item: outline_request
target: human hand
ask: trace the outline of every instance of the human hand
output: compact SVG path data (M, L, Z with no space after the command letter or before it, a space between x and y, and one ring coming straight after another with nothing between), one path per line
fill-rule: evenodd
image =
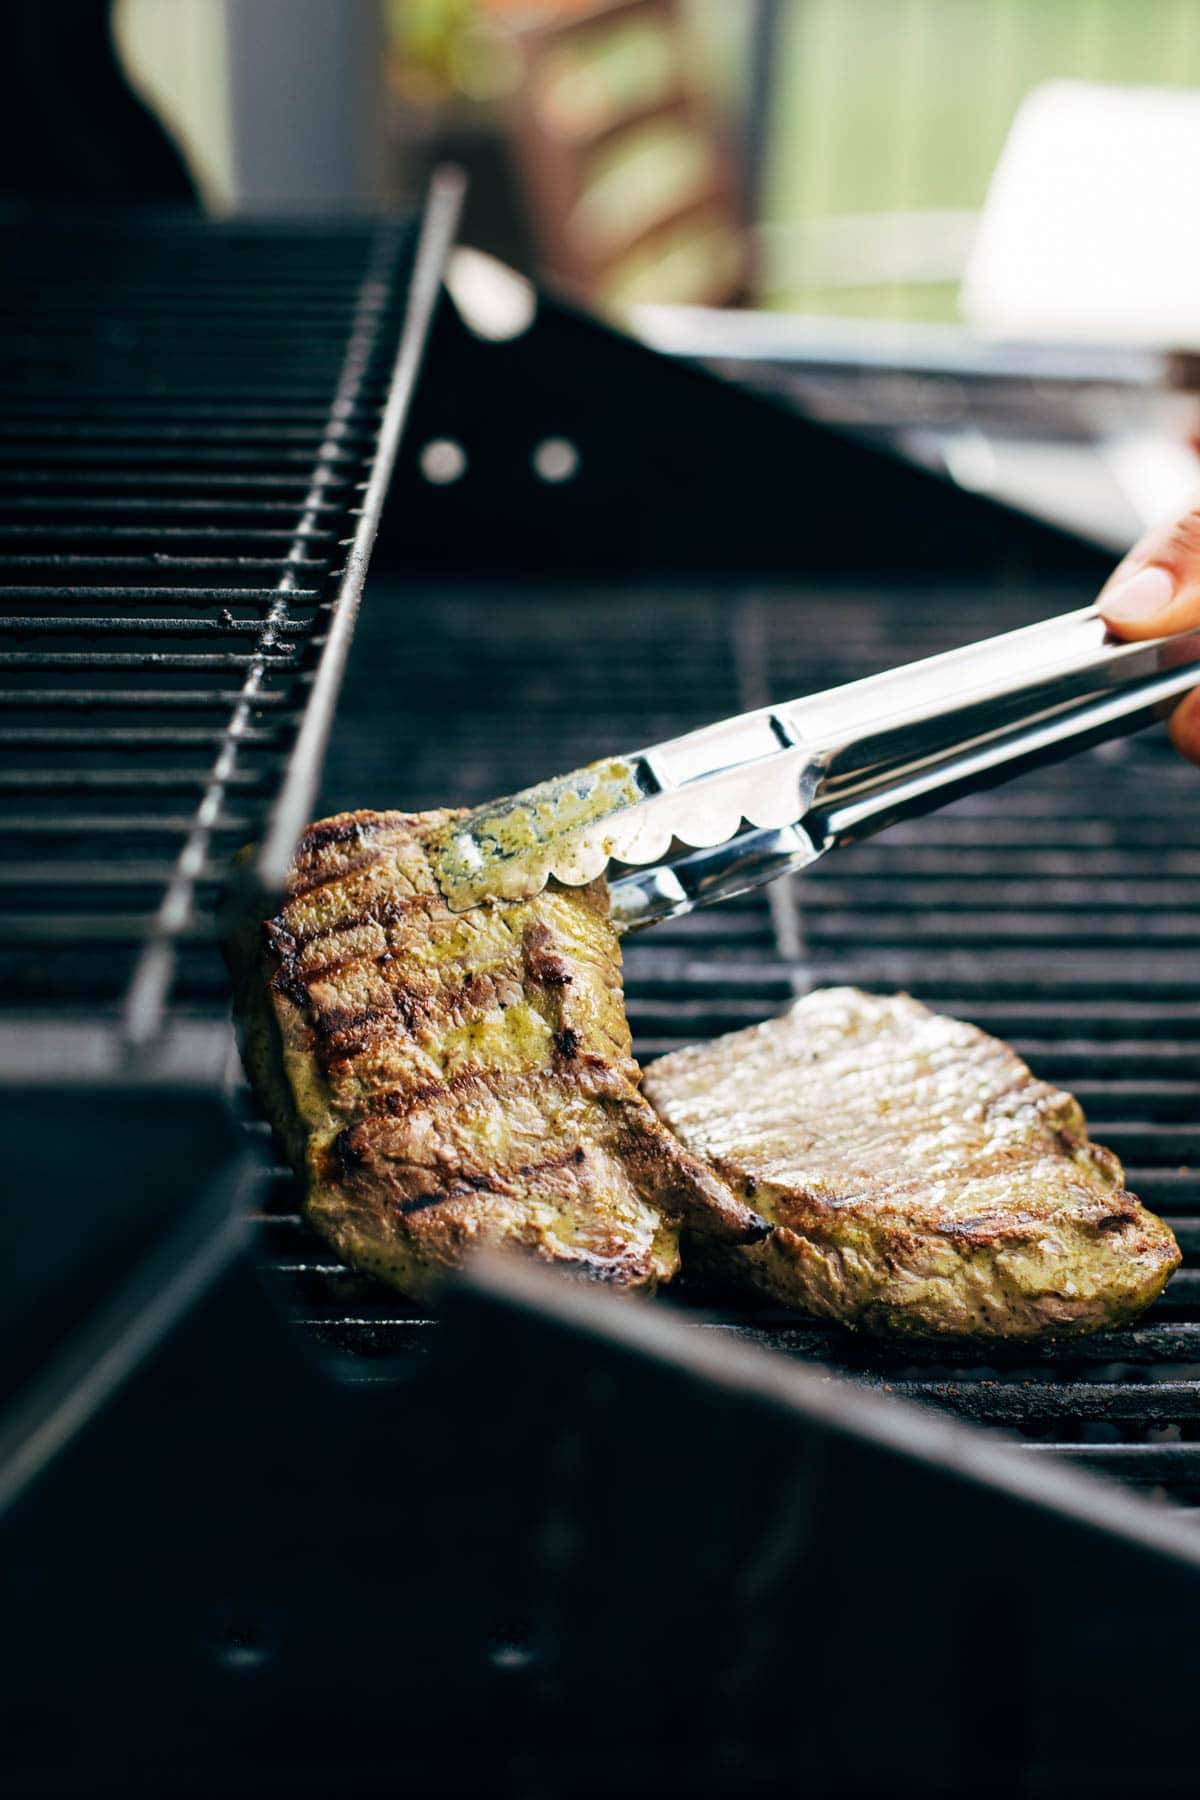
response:
M1140 540L1117 567L1098 598L1097 607L1114 634L1134 641L1200 627L1200 504L1166 524L1152 529ZM1168 729L1175 746L1188 759L1200 765L1200 687L1186 695L1173 712Z

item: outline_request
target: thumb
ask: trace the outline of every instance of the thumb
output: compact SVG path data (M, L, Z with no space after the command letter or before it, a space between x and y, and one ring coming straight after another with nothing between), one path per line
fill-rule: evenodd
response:
M1120 563L1097 599L1097 609L1115 634L1125 639L1144 639L1200 627L1200 505L1149 531ZM1170 734L1177 748L1192 761L1200 764L1200 690L1194 690L1177 705L1170 720Z
M1145 534L1113 572L1097 600L1097 608L1115 633L1127 639L1145 639L1200 626L1200 505Z

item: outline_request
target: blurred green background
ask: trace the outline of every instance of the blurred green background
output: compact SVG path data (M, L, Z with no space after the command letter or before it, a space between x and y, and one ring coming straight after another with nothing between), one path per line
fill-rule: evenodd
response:
M1052 78L1200 88L1200 7L1195 0L783 0L769 147L761 214L765 245L762 297L767 303L806 311L933 319L954 318L958 280L912 278L966 253L972 214L982 207L990 178L1019 104L1032 87ZM813 279L826 263L853 265L854 237L902 274L872 282L862 264L854 281ZM692 7L700 29L722 7L700 0ZM837 233L821 223L853 218L862 221L860 232Z
M675 0L693 78L735 146L742 140L753 83L753 33L774 16L767 128L754 218L742 221L758 249L754 301L805 312L942 320L955 317L958 282L992 172L1021 101L1037 85L1054 78L1200 88L1200 0L777 0ZM325 69L335 65L358 70L343 111L352 124L368 114L372 80L380 89L378 145L371 190L347 197L354 205L397 197L411 181L423 147L470 133L502 140L515 58L511 32L529 19L605 12L583 0L331 0L308 17L330 41L313 49L312 93L280 122L312 136L305 112L327 107ZM284 18L279 0L117 0L116 29L128 67L180 137L208 202L216 211L252 207L278 197L255 189L254 171L240 153L228 71L230 24L239 7L269 4ZM333 54L354 19L360 64Z

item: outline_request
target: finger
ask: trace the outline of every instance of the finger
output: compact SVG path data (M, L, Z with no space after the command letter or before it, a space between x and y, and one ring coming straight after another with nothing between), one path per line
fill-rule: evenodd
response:
M1111 575L1096 603L1099 611L1115 632L1129 639L1148 638L1200 626L1200 506L1145 535Z
M1200 764L1200 690L1193 690L1176 706L1169 723L1170 736L1177 750L1190 761Z

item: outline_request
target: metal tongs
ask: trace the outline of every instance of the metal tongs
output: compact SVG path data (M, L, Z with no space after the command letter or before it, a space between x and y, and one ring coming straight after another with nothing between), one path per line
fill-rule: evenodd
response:
M430 847L439 884L452 910L462 911L488 897L515 898L536 894L550 879L577 886L609 872L613 918L620 930L632 929L738 894L810 864L825 852L1113 736L1140 730L1200 679L1200 629L1143 642L1115 642L1091 607L846 685L744 714L631 754L608 758L462 816L445 826Z

